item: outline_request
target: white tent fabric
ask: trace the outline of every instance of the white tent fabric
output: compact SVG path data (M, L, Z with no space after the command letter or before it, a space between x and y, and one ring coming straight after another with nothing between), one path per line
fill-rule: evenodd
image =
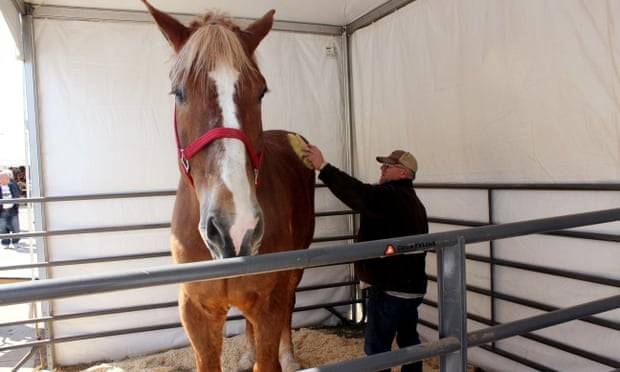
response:
M70 195L163 190L174 190L179 179L172 123L173 100L169 95L168 67L172 52L154 24L112 23L49 20L35 20L41 146L45 195ZM265 129L277 128L298 131L311 140L322 143L328 156L341 166L347 163L346 141L341 81L342 59L325 53L326 47L340 48L340 37L272 32L258 49L258 61L272 91L264 98L263 121ZM47 206L47 229L52 230L169 222L174 197L149 198L53 203ZM168 229L115 233L54 236L47 240L50 260L87 258L168 251ZM70 364L135 355L175 347L186 342L183 329L157 331L156 336L133 335L94 339L79 343L57 343L55 350L58 364ZM165 286L153 288L80 297L54 301L55 314L137 305L176 301L177 286ZM61 321L54 324L54 337L178 322L176 307L163 310L146 311L96 318ZM51 270L53 278L117 271L170 263L170 258L165 257L145 260L60 267ZM307 270L301 285L308 285L346 280L350 276L348 265L329 268ZM297 306L349 299L348 288L335 288L324 291L304 292L298 296ZM317 219L316 236L340 235L350 233L346 216ZM323 309L294 315L294 324L300 326L333 320L332 315ZM325 190L317 190L317 211L340 209L340 204ZM240 323L227 328L228 333L239 333Z
M17 50L18 57L21 57L22 53L22 37L21 18L19 12L14 3L10 0L0 0L0 14L3 18L13 38L14 43Z
M0 120L0 167L15 166L19 166L26 165L26 155L24 123L24 115L23 62L15 57L19 53L15 45L14 38L9 26L0 18L0 81L2 81L3 88L0 92L0 110L2 113L2 120Z
M400 147L415 153L420 165L418 182L620 182L620 70L617 63L620 57L620 4L616 1L496 1L420 0L352 35L354 130L356 174L368 181L376 180L379 171L374 157ZM617 244L546 236L531 236L495 242L495 257L619 279L620 258ZM495 224L620 206L620 192L554 192L501 190L493 195ZM498 266L495 271L496 291L558 307L565 307L616 294L616 288ZM432 216L487 222L487 191L435 190L417 190ZM577 321L536 332L553 339L611 358L617 358L618 332ZM561 371L608 370L606 366L516 337L497 344L509 351ZM488 370L523 371L523 365L502 362L482 349L470 353L473 362ZM538 311L503 301L496 302L497 321L505 322L530 316ZM468 284L489 289L488 265L467 261ZM489 297L469 292L467 298L469 312L489 318ZM620 223L581 228L586 231L619 234ZM436 322L436 311L423 305L422 318ZM476 245L467 251L488 256L488 245ZM620 320L620 310L599 314L602 319ZM432 224L431 231L454 230L455 226ZM436 273L434 256L430 254L426 272ZM427 298L436 301L436 286L431 282ZM437 334L421 327L427 338ZM470 331L482 325L469 321Z
M192 14L201 14L208 9L217 9L237 17L258 18L270 9L276 9L276 20L309 23L335 25L345 25L363 15L387 1L388 0L315 0L311 1L297 0L262 0L258 1L236 0L151 0L150 3L161 10L168 12ZM144 6L140 0L33 0L33 4L68 6L107 9L130 10L144 11Z
M355 33L352 42L357 162L363 166L356 170L364 178L373 179L374 167L367 168L377 154L387 153L394 147L404 147L416 153L420 164L419 180L438 182L574 182L618 181L620 177L620 98L620 71L617 62L620 57L620 26L616 21L620 11L618 1L488 1L462 2L451 0L419 0L393 15Z

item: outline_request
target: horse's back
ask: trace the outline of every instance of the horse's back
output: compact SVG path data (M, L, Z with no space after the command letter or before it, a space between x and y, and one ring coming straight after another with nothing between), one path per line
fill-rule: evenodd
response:
M315 172L305 166L303 162L294 151L288 139L289 131L277 130L272 130L263 132L264 150L264 159L259 174L257 191L259 200L265 219L265 234L260 251L263 253L293 249L307 248L311 242L314 231L314 202ZM288 248L283 240L287 240ZM277 247L273 244L277 242Z

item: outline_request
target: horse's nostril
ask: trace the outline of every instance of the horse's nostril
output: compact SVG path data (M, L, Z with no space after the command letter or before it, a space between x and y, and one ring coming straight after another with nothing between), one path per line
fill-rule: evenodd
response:
M225 246L224 245L224 239L223 232L218 223L215 217L212 216L207 219L206 231L207 239L211 242L221 247Z
M262 216L259 216L257 223L254 229L248 229L245 233L240 251L240 255L254 255L258 254L258 250L263 237L264 231Z
M206 232L207 230L207 235L210 236L214 235L219 234L219 231L216 225L215 220L213 217L209 217L207 222L207 226Z
M259 216L257 224L253 232L253 236L254 242L257 242L262 240L264 232L264 226L262 216Z

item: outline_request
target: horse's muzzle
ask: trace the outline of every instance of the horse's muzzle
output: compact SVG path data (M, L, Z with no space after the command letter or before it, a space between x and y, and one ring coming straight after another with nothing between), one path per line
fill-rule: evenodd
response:
M255 224L241 227L231 225L231 219L225 215L217 212L212 212L207 215L205 219L205 223L200 225L201 234L214 259L220 259L232 257L256 255L264 232L262 215L260 212L252 219L257 222Z

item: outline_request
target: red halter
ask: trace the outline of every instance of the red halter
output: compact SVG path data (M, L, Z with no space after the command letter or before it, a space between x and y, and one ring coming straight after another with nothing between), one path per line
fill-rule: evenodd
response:
M255 185L258 185L258 177L263 157L263 152L255 152L251 142L247 136L240 129L221 127L215 128L208 131L197 139L184 148L181 147L177 126L176 111L175 105L174 120L174 125L177 148L179 152L180 167L185 175L187 176L192 184L194 183L190 173L190 167L189 160L201 150L209 144L214 141L221 138L234 138L243 142L254 170L255 181Z

